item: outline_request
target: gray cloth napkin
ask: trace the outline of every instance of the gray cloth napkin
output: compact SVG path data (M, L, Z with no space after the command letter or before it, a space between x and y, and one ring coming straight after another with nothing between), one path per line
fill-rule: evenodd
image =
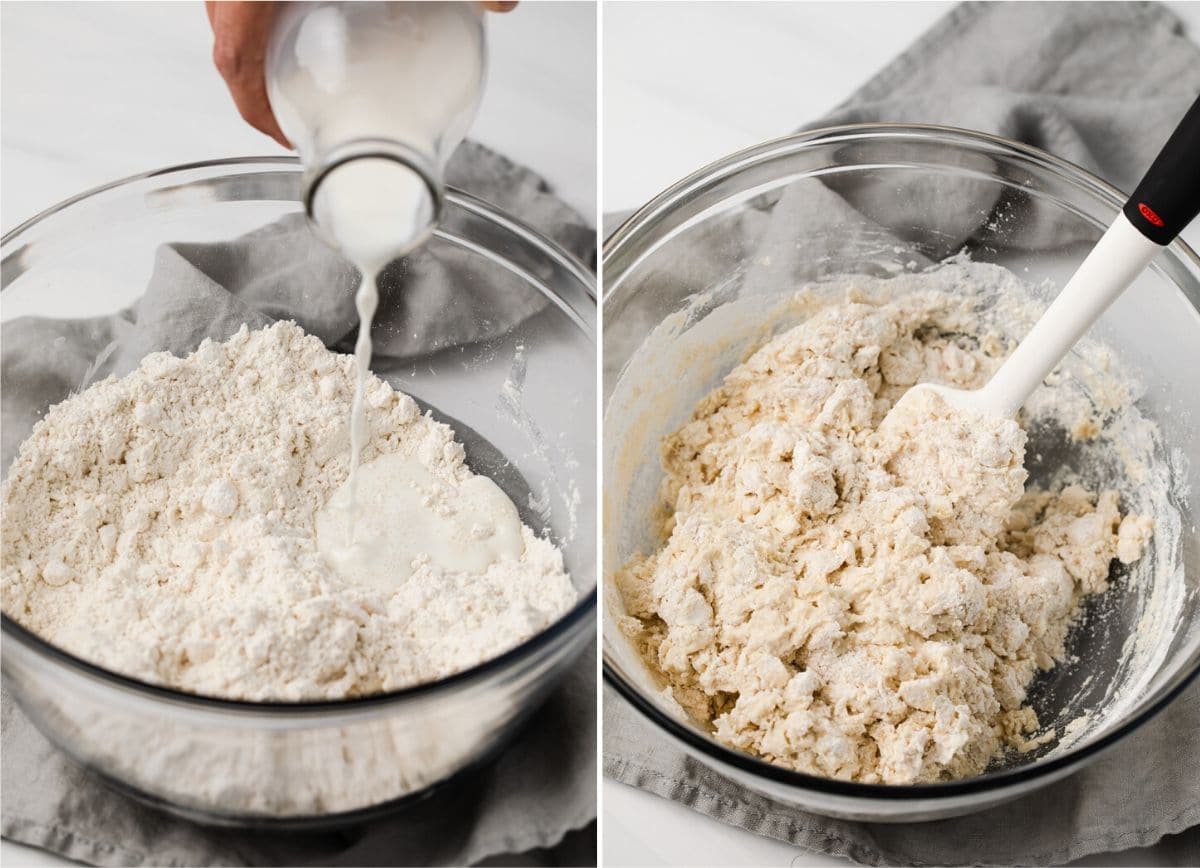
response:
M1124 189L1131 189L1200 90L1200 49L1184 36L1181 22L1163 6L1138 3L968 3L957 7L832 114L807 128L857 122L935 123L977 129L1030 143L1092 170ZM607 687L604 702L604 771L607 777L679 802L722 822L813 850L869 864L954 865L1046 865L1078 859L1089 854L1145 846L1200 823L1200 686L1194 685L1162 713L1077 775L1025 798L979 814L927 824L871 824L827 819L778 803L736 785L685 756ZM917 186L898 195L890 178L887 187L813 182L799 195L784 194L769 207L743 210L736 243L772 260L771 280L791 272L798 280L813 277L814 247L794 243L813 229L811 211L854 218L903 244L906 227L915 223L942 232L940 248L917 251L923 263L958 251L964 244L985 242L993 216L1005 204L968 185L940 198L934 209ZM1006 244L1041 249L1079 239L1034 205L1020 215L1025 228L1019 237L1006 230ZM681 275L661 290L689 294L704 274L720 273L720 256L729 238L696 242ZM1183 864L1200 864L1200 835L1189 833L1174 840Z
M0 703L2 836L97 865L465 864L500 855L555 847L569 831L587 827L595 819L595 652L583 655L560 687L495 763L442 789L402 813L355 828L303 834L268 834L207 828L166 816L119 795L76 767L44 739L5 692ZM316 240L304 219L288 218L226 243L174 243L160 248L146 293L131 308L110 316L77 320L22 317L2 324L0 374L4 467L47 405L110 373L125 374L150 351L190 352L205 338L224 339L245 323L254 328L289 317L332 347L347 349L358 327L352 296L358 277L342 259ZM501 335L543 308L543 298L453 246L431 244L384 271L373 368ZM584 262L594 262L595 234L584 219L555 197L544 179L481 146L468 142L455 153L447 172L448 181L488 201L555 240ZM552 865L595 861L585 834L571 837L568 847L522 856ZM496 449L465 426L458 429L473 465L501 469L502 461L489 460Z

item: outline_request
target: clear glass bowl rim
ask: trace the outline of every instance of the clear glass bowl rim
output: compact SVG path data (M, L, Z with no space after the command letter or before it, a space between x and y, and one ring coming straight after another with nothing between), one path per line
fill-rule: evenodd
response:
M1123 205L1128 195L1087 170L1035 147L1006 138L963 128L925 124L875 123L825 127L784 136L729 154L686 176L642 206L619 225L603 244L601 272L639 233L705 187L735 175L739 171L774 158L841 141L865 140L926 141L1024 160L1112 206L1115 214ZM904 785L871 784L821 777L778 766L705 738L660 710L625 679L604 650L602 665L604 681L651 723L688 747L721 763L777 783L832 795L899 801L957 797L1025 783L1077 765L1121 740L1160 712L1200 675L1200 658L1195 661L1162 696L1100 738L1055 757L1023 766L952 781ZM1166 247L1200 271L1200 257L1179 237ZM607 303L614 288L605 281L602 299ZM1200 311L1200 299L1188 295L1189 301Z
M0 633L30 650L83 676L150 699L206 709L237 713L318 716L373 709L462 688L505 671L573 632L597 610L597 588L592 588L565 614L541 632L496 657L442 679L378 694L339 700L285 701L248 701L193 694L116 673L84 660L47 642L5 614L0 612ZM299 172L299 161L297 157L265 156L228 158L181 164L128 176L90 189L55 204L19 224L0 238L0 248L8 247L26 230L79 202L141 181L201 170L261 166L265 169L291 166ZM555 242L475 196L453 187L447 189L445 200L509 230L567 270L578 281L594 306L597 295L594 275L583 263ZM576 312L588 338L595 340L594 318L589 318L568 299L557 299Z

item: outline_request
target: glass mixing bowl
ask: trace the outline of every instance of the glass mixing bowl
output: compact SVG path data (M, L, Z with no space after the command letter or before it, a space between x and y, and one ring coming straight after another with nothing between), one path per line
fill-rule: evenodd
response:
M928 126L877 125L832 128L787 137L734 154L685 178L631 216L609 239L604 248L604 563L607 576L637 553L656 548L654 511L661 477L656 444L686 420L697 400L770 335L798 321L785 299L803 284L836 275L865 274L883 278L914 271L965 250L973 261L1001 264L1031 284L1044 301L1063 283L1118 212L1125 196L1085 171L1022 144L968 131ZM1085 629L1074 630L1068 661L1034 682L1028 699L1042 722L1062 734L1073 720L1072 740L1004 758L981 776L958 781L908 786L869 785L804 775L728 748L663 702L660 689L615 621L623 605L611 581L605 585L603 649L605 681L653 725L698 760L743 785L780 801L830 816L883 821L930 819L982 809L1063 778L1150 719L1185 688L1200 666L1200 548L1194 491L1200 491L1200 397L1192 372L1200 369L1200 259L1181 241L1174 242L1099 321L1090 334L1114 350L1117 363L1145 387L1135 407L1157 424L1170 453L1169 502L1182 532L1162 535L1134 569L1146 572L1137 583L1119 575L1111 590L1086 609ZM1050 477L1055 460L1068 460L1061 443L1041 443L1032 431L1028 466L1033 482ZM1154 638L1155 653L1135 662L1125 643L1140 626Z
M492 476L520 506L523 520L558 544L580 596L575 606L544 632L491 660L438 682L347 701L256 703L199 697L114 674L52 646L3 616L3 683L42 732L77 762L146 801L206 822L279 826L344 823L394 807L492 756L538 706L594 636L595 588L595 294L592 274L562 249L481 200L451 190L441 226L424 249L428 262L453 267L459 280L480 280L545 297L545 306L510 330L470 344L445 343L434 353L392 364L378 358L375 370L457 429L473 469ZM22 224L3 238L0 314L6 325L20 316L74 318L107 315L127 308L142 296L161 244L225 242L283 218L303 230L299 166L293 159L231 159L169 169L120 181L69 200ZM5 368L5 469L33 421L11 430L7 403L12 385L37 389L42 409L65 398L77 384L35 380L18 364Z

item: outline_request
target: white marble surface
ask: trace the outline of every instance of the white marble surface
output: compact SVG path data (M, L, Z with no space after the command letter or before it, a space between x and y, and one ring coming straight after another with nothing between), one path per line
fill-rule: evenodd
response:
M176 164L219 157L282 154L284 149L242 123L210 61L211 40L202 4L197 2L104 3L4 3L0 10L0 226L5 231L70 195L128 175ZM523 3L515 12L488 17L491 56L486 94L471 136L543 174L566 201L593 220L596 213L596 8L592 2ZM74 864L48 854L2 841L0 859L5 866Z
M676 4L608 2L603 7L602 49L603 71L603 146L602 199L606 213L636 208L688 173L725 154L789 132L806 121L827 113L955 4L940 2L877 3L805 3L799 9L788 3L715 2L689 5L684 15ZM820 856L718 823L677 804L605 779L602 786L604 863L613 866L654 865L848 865L848 861ZM1097 857L1080 864L1170 865L1169 855L1155 848ZM1186 20L1193 35L1200 34L1200 2L1168 4ZM1184 235L1194 244L1200 241L1199 225Z

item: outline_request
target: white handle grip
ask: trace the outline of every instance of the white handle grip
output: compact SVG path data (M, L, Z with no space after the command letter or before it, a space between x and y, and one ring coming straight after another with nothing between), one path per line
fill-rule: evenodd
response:
M1005 417L1014 416L1030 395L1111 303L1123 292L1163 248L1142 235L1122 213L1115 220L1050 306L983 389L982 402Z

